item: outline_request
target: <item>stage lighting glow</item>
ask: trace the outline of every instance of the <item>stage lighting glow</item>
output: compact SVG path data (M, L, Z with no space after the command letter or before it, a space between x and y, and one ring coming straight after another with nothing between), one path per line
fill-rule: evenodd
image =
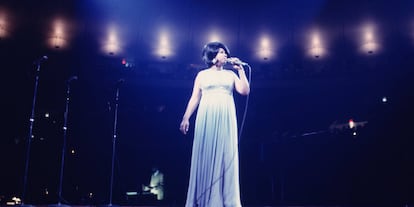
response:
M218 42L222 41L220 38L220 34L219 36L216 32L212 32L209 36L208 41L211 42L220 41Z
M317 32L313 32L312 36L311 37L310 46L309 55L315 58L319 58L326 54L323 43L322 44L322 39L321 35Z
M116 29L111 28L108 34L106 43L104 49L105 52L110 55L114 55L120 51L119 42L118 36L115 30Z
M387 97L383 97L382 100L383 103L386 103L388 101Z
M50 116L50 114L49 113L45 113L44 117L45 115L45 118L49 118Z
M17 204L21 204L21 199L17 197L13 197L12 200Z
M259 58L263 60L267 60L273 57L274 55L274 54L271 41L267 36L262 36L264 37L261 37L259 41L260 41L259 46L258 55L257 53L258 57Z
M17 197L12 197L11 200L13 201L10 201L6 202L6 205L20 205L21 203L21 199Z
M172 55L171 44L168 36L166 32L162 32L160 35L158 46L157 52L155 53L163 59L164 59L171 56Z
M135 62L133 58L122 58L121 63L125 68L133 68L135 66Z
M352 120L354 119L350 119L348 123L349 125L350 130L351 129L355 127L356 126L354 121Z
M65 37L66 39L65 32L65 25L63 21L59 19L57 19L53 22L52 27L51 38L50 38L48 43L50 47L52 47L56 49L62 48L66 46L66 42Z
M5 11L0 8L0 39L2 39L8 36L7 30L8 26L7 21L7 15Z
M126 195L129 196L134 196L138 195L138 192L126 192Z
M369 54L371 54L375 52L375 50L376 52L378 48L378 44L374 42L368 42L363 45L363 50Z
M6 22L4 19L0 18L0 39L5 38L7 34L6 31L6 25L7 27Z
M263 48L270 48L271 46L269 38L265 37L262 37L260 43L260 47Z
M378 51L380 48L380 46L377 39L378 39L375 32L375 28L373 24L367 24L363 27L363 31L361 39L362 44L361 49L363 53L373 54L373 53Z

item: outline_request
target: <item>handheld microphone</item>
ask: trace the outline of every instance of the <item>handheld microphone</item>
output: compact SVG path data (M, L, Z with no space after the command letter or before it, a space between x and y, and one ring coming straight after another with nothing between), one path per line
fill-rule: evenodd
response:
M243 62L237 58L229 57L231 58L227 58L226 62L232 64L240 65L245 66L249 64L245 62Z
M121 78L122 79L117 80L116 84L115 82L115 87L119 87L121 84L125 82L125 80Z
M67 83L69 83L74 80L77 80L78 78L78 76L71 76L67 81Z
M47 60L48 58L48 56L42 56L42 57L34 61L33 64L39 64Z
M121 84L122 83L126 81L123 79L119 79L117 82L117 84Z

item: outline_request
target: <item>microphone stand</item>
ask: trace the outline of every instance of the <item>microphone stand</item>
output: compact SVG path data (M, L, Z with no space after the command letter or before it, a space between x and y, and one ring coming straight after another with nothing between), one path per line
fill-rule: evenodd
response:
M35 114L35 109L37 94L39 81L40 67L42 61L37 61L35 62L36 66L36 73L34 89L34 90L31 113L29 121L29 132L27 142L27 147L25 163L23 186L23 188L22 197L20 206L25 207L32 207L32 205L26 204L25 204L27 185L27 181L29 164L30 160L31 142L33 134L33 129Z
M110 185L110 191L109 200L109 204L101 206L101 207L108 206L116 207L119 205L113 205L112 202L113 192L113 188L114 166L116 145L117 131L117 121L118 115L119 95L119 90L120 84L124 82L124 81L125 80L121 79L117 81L116 88L115 102L114 119L113 135L112 146L112 159Z
M68 205L62 204L63 197L62 196L62 189L63 179L64 165L66 150L67 130L67 122L69 105L70 97L70 83L72 80L76 80L77 78L78 77L74 76L69 79L68 79L66 83L67 87L66 94L66 100L64 116L63 131L63 141L62 148L61 161L60 176L58 194L58 203L53 205L50 205L50 207L69 207Z

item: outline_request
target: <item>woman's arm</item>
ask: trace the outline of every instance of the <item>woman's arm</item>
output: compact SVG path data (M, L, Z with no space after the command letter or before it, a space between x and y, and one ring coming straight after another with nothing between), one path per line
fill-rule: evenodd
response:
M195 79L192 94L186 108L182 121L180 125L180 130L183 134L187 134L189 127L189 120L191 116L195 110L197 108L201 98L201 90L199 84L199 73Z
M249 83L246 76L245 71L242 65L235 65L233 66L236 70L237 68L238 75L239 76L235 75L235 87L236 91L242 95L248 95L250 92L250 88Z

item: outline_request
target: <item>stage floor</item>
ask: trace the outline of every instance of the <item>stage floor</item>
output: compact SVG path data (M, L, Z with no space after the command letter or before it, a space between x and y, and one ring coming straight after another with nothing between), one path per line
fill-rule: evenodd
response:
M414 205L397 204L395 205L390 204L388 205L376 204L378 205L243 205L243 207L414 207ZM113 204L112 207L184 207L184 205L151 205L153 206L145 205L136 205L132 206L124 205L119 205ZM67 206L65 205L60 206L63 207L111 207L107 205L106 206L96 205L71 205ZM51 205L33 205L33 207L52 207ZM53 207L58 207L54 205Z

